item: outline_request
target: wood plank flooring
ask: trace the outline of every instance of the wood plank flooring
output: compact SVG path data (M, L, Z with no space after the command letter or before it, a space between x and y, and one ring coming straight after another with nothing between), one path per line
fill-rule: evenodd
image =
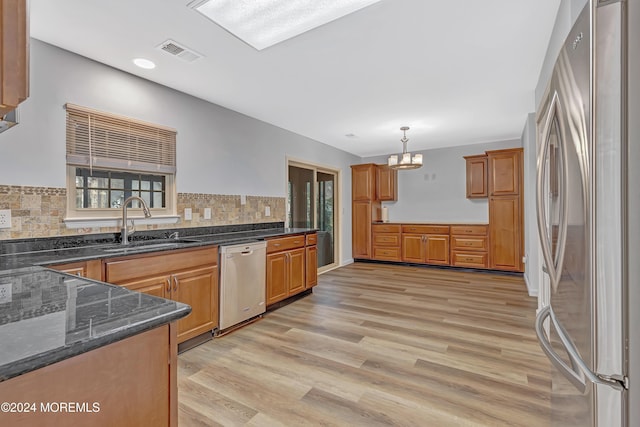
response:
M549 426L550 367L536 340L533 326L537 302L527 295L524 283L520 277L439 269L357 263L321 275L313 294L270 313L262 320L179 355L179 426L528 426Z

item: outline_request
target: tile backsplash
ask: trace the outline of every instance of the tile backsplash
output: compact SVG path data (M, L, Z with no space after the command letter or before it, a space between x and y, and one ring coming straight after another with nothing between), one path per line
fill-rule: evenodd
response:
M0 229L0 240L26 238L98 233L118 232L120 227L103 227L68 229L63 220L66 214L67 192L65 188L0 185L0 210L11 209L11 229ZM246 196L246 203L242 204L240 195L221 195L197 193L178 193L177 213L180 217L177 224L153 225L136 225L137 230L147 230L169 228L181 228L268 222L285 222L285 197ZM184 220L184 208L192 209L192 220ZM206 207L211 209L211 219L204 219ZM265 211L269 206L270 216L265 216Z

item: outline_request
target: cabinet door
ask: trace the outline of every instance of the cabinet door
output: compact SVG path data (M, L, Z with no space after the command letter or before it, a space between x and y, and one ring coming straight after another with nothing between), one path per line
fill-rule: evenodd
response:
M403 234L402 237L402 260L406 262L412 262L421 263L425 262L426 257L425 250L425 245L423 235Z
M352 165L352 201L370 201L375 199L375 164L364 164L360 165Z
M287 265L288 267L286 252L267 254L266 278L267 292L266 300L267 305L283 300L288 296L287 277Z
M480 156L469 156L465 157L466 161L466 198L484 198L488 197L488 173L487 169L488 165L488 160L486 155Z
M122 286L133 291L139 292L163 298L170 298L171 288L173 284L170 276L157 276L149 278L136 280L122 284Z
M0 116L2 116L15 108L28 97L29 85L28 21L26 0L0 0Z
M192 312L184 318L178 320L178 342L181 342L213 329L218 326L218 266L200 268L176 273L171 276L172 282L171 298L175 300L192 306Z
M317 246L306 246L306 287L307 289L317 285Z
M493 152L489 152L488 156L489 162L489 185L490 195L494 196L503 195L517 195L520 193L521 157L521 149L516 150L502 150Z
M306 253L304 248L293 250L288 252L288 296L294 295L305 289L305 275Z
M55 265L49 266L49 268L59 271L78 276L96 280L102 280L102 275L101 260L89 260L91 261L86 261Z
M426 262L432 264L449 265L449 235L426 235Z
M520 220L520 200L519 196L512 196L508 197L490 197L489 216L490 267L493 269L521 271L520 248L521 237Z
M376 165L376 199L382 201L397 201L397 170L392 169L385 165Z
M353 202L352 209L352 232L353 236L352 243L352 254L354 259L360 258L363 259L367 259L371 257L371 224L372 220L371 213L371 202Z

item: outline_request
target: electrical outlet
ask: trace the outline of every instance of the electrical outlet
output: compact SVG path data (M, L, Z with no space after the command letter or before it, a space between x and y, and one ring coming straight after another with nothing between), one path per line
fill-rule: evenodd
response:
M184 211L184 219L187 220L192 220L192 209L190 208L185 208Z
M240 198L240 203L241 205L245 205L246 203L246 195L241 195Z
M0 229L7 228L11 228L11 210L6 209L8 210L0 210Z
M6 283L4 284L0 284L0 304L3 303L7 303L12 301L12 284L10 283Z
M271 216L270 206L266 206L265 209L265 216L267 217Z
M212 213L211 208L204 208L204 219L206 220L210 220L211 218Z

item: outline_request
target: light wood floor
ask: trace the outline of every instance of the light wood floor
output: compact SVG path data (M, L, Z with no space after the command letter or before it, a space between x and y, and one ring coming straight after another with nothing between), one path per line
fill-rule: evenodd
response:
M537 344L533 326L537 300L528 296L521 277L425 268L357 263L321 275L312 295L270 313L258 322L179 355L179 426L301 426L305 425L320 426L548 426L550 381L549 364Z

